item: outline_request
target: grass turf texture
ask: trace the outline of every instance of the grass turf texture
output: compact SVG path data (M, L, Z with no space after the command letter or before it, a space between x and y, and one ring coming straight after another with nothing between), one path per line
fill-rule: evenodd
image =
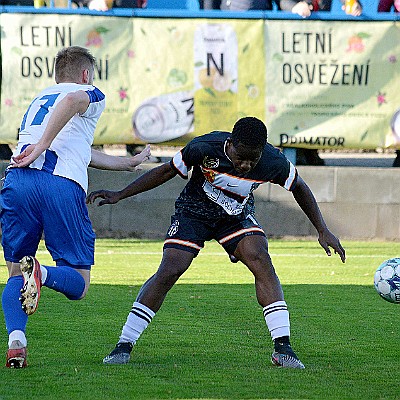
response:
M162 241L97 240L96 261L92 276L92 285L86 298L77 302L68 301L60 294L44 288L38 311L28 320L28 369L10 370L1 366L0 399L164 399L399 399L399 394L392 382L396 374L399 312L400 306L388 303L379 298L373 287L373 276L376 268L383 260L400 255L400 244L391 242L343 242L349 259L342 265L338 256L327 257L316 241L270 240L270 252L284 289L291 316L293 346L306 366L305 370L287 370L273 367L270 362L272 343L254 293L253 277L243 264L231 264L222 249L214 242L209 243L169 294L163 306L134 349L131 363L123 366L103 366L102 359L114 347L133 301L142 283L154 273L161 259ZM51 259L42 246L37 255L41 263L51 265ZM4 261L0 273L1 289L8 278ZM5 354L7 337L3 327L3 349Z

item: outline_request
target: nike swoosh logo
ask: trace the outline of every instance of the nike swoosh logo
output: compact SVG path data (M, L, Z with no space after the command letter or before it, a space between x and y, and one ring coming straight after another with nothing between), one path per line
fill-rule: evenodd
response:
M227 182L227 186L230 187L237 187L240 185L235 185L228 183Z

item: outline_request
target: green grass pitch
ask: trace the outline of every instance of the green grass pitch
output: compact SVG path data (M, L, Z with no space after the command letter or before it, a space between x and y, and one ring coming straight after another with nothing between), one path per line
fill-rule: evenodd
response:
M327 257L315 240L270 240L270 252L283 286L291 317L292 344L306 366L306 370L286 370L273 367L270 362L272 343L254 293L253 277L243 264L231 264L223 250L214 242L209 243L168 295L164 304L135 347L131 363L123 366L103 366L102 359L114 346L136 295L142 283L155 272L161 259L162 241L117 240L99 239L96 246L96 263L92 271L92 284L86 299L74 303L60 295L44 287L38 311L29 319L27 331L28 343L28 369L10 370L5 367L5 356L0 367L0 400L17 399L84 399L394 399L399 399L397 380L400 306L381 300L373 287L374 271L383 260L400 255L400 243L343 241L349 259L342 265L338 256ZM44 265L53 263L42 246L36 256ZM0 269L0 286L2 290L7 279L7 271L3 260ZM2 348L5 355L7 344L7 334L2 320Z

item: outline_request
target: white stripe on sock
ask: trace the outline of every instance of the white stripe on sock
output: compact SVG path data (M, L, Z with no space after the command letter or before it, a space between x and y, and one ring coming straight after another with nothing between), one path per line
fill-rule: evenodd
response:
M123 327L119 342L129 342L133 344L135 343L151 321L155 314L151 309L140 303L134 302L132 309L128 316L125 324Z
M290 328L289 313L287 309L287 305L285 301L277 301L263 308L263 312L266 323L271 335L272 340L284 336L290 336Z

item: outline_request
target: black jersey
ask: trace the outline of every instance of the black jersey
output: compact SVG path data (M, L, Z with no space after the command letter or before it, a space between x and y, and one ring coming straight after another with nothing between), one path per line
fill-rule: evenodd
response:
M171 159L171 165L181 177L187 179L189 171L192 170L192 175L189 181L179 196L175 204L177 212L184 211L202 218L223 218L229 215L234 216L253 213L254 209L253 192L260 184L268 182L279 184L287 190L293 189L297 178L297 170L277 148L267 143L260 159L256 166L245 175L239 174L226 154L226 142L232 133L216 131L195 138Z

